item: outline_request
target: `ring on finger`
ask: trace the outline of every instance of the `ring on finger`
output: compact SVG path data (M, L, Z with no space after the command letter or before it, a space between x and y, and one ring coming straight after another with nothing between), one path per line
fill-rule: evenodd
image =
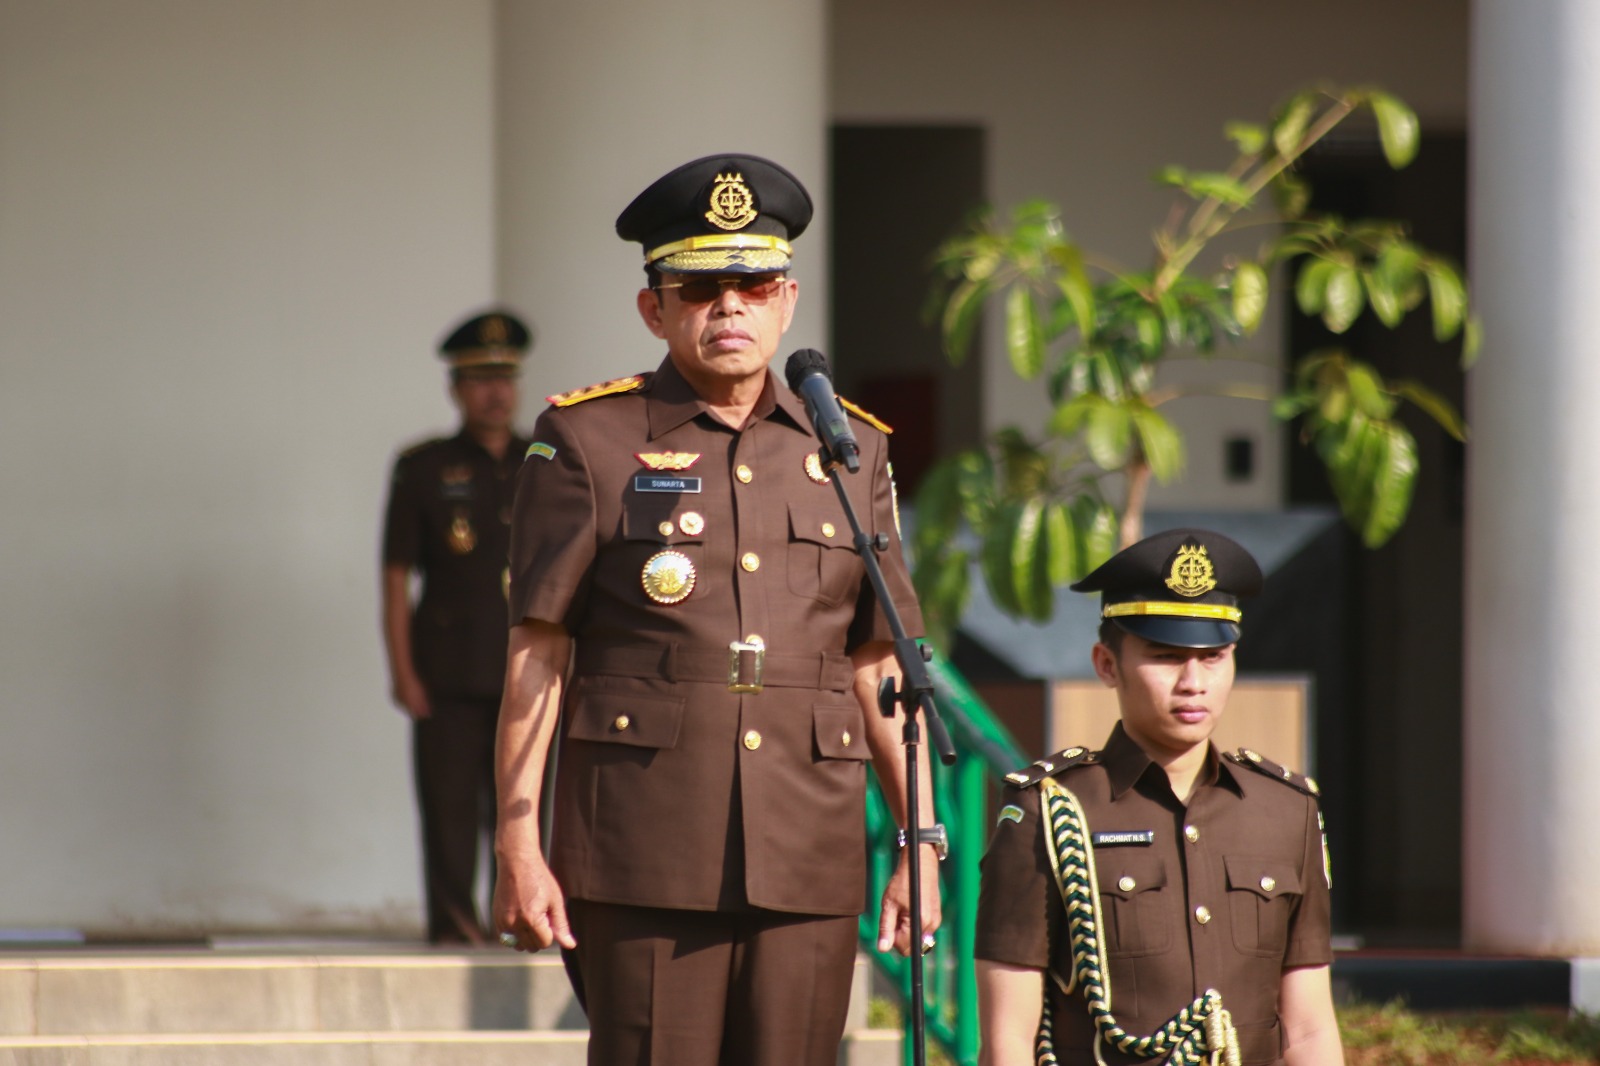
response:
M515 948L518 942L515 934L510 932L502 932L499 936L499 942L506 947L511 948Z
M931 933L923 933L921 940L921 954L926 955L932 951L936 944L936 937Z

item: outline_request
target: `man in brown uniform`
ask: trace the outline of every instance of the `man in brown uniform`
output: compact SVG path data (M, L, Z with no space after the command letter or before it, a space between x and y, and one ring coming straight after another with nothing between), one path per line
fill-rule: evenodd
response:
M1315 784L1249 751L1219 755L1209 740L1231 692L1240 616L1237 598L1260 590L1260 568L1242 547L1215 532L1182 528L1148 538L1113 557L1073 588L1103 594L1102 626L1092 659L1097 674L1117 694L1121 719L1101 752L1072 747L1008 777L1009 788L983 867L976 945L984 1066L1168 1061L1176 1050L1247 1066L1329 1066L1343 1061L1330 992L1329 879Z
M870 759L897 814L904 794L901 725L876 711L878 679L897 674L889 636L803 407L768 367L793 316L798 287L788 276L791 243L811 219L811 200L792 174L765 159L731 155L695 160L659 179L618 217L617 234L643 244L649 285L636 294L637 313L668 351L658 370L551 398L519 478L512 529L511 640L498 750L500 809L495 917L509 944L531 951L559 941L590 1020L589 1062L761 1066L834 1063L843 1028L860 914L865 905L864 772ZM914 635L921 621L900 549L884 434L865 420L853 424L862 449L859 474L839 472L866 530L891 541L881 558L894 602ZM880 909L880 950L910 948L905 853ZM560 731L549 864L541 857L538 817L542 771L559 715ZM921 846L925 924L930 933L939 923L934 848ZM933 822L927 789L918 806L923 825Z
M444 340L439 353L450 365L450 395L462 418L456 435L424 442L403 452L394 464L382 548L382 620L394 702L413 721L413 768L421 822L428 939L438 945L484 943L485 933L473 892L480 848L494 825L493 744L505 665L503 636L510 509L515 477L528 442L514 434L519 367L530 342L528 328L512 314L493 310L462 323ZM421 598L413 610L409 586L414 573L421 576Z

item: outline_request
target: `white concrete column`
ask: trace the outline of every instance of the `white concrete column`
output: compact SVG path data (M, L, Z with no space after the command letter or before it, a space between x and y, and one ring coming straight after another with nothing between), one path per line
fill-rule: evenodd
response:
M1600 6L1590 0L1480 1L1473 4L1471 273L1486 329L1483 357L1469 377L1469 497L1467 538L1464 859L1464 935L1469 949L1557 956L1600 955L1600 848L1594 844L1595 815L1600 809L1600 709L1596 691L1600 636L1600 341L1594 310L1600 283Z
M821 207L827 191L825 0L731 7L713 0L666 0L645 6L604 0L579 5L555 0L501 0L498 6L499 291L533 321L538 339L526 372L524 410L530 423L548 393L655 367L665 350L637 318L633 296L644 280L640 249L615 237L614 218L647 183L679 164L712 152L747 152L770 157L795 172ZM795 277L802 283L799 312L778 357L804 345L826 350L826 215L822 210L796 246Z

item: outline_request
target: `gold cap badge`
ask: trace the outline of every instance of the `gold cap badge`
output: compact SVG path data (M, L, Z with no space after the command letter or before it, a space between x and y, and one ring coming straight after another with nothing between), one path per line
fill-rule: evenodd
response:
M690 595L696 583L696 571L692 560L682 553L674 551L661 551L650 557L643 568L641 579L643 588L647 596L655 602L668 605L679 603Z
M1165 582L1166 586L1178 594L1187 597L1196 597L1217 588L1213 567L1204 545L1185 545L1180 547L1173 561L1170 573Z
M710 210L704 216L710 223L720 229L730 231L742 229L757 218L758 214L754 208L754 195L744 183L742 174L717 174L709 198Z

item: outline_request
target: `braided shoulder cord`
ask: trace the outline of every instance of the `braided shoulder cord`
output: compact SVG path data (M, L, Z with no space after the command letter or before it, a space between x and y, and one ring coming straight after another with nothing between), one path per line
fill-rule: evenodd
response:
M1169 1066L1197 1066L1208 1058L1213 1066L1224 1060L1230 1066L1239 1066L1240 1054L1236 1034L1217 990L1209 989L1148 1037L1136 1037L1119 1026L1111 1013L1111 987L1101 964L1099 942L1102 908L1086 816L1076 795L1048 777L1041 784L1044 840L1068 918L1073 969L1066 982L1057 981L1069 996L1080 985L1099 1038L1095 1043L1095 1060L1102 1063L1100 1041L1147 1060L1165 1056ZM1049 1001L1046 997L1035 1045L1037 1066L1057 1066Z

